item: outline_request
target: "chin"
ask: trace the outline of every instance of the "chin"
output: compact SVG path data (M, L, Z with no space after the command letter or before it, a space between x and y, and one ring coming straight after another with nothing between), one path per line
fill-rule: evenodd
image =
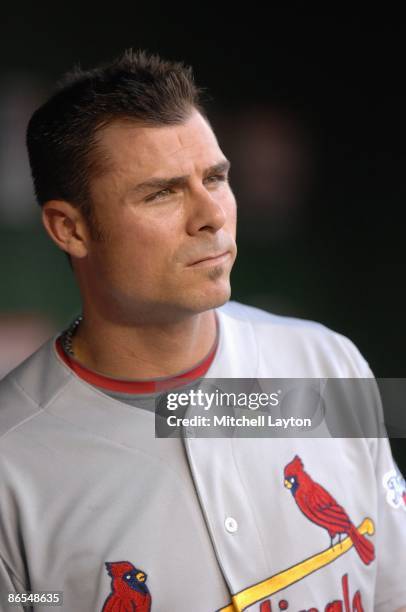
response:
M210 286L202 286L197 295L193 296L192 303L193 301L193 310L196 312L202 312L216 308L221 306L228 302L231 296L231 288L229 280L224 280Z

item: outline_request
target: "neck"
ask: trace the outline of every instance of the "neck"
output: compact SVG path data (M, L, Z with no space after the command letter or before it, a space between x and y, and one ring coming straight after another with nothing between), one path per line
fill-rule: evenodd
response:
M90 317L84 309L84 316L73 338L72 347L76 359L87 367L107 376L124 379L147 379L171 376L193 367L208 354L216 339L216 323L214 311L211 310L191 316L182 321L171 324L129 326L100 318L93 313Z

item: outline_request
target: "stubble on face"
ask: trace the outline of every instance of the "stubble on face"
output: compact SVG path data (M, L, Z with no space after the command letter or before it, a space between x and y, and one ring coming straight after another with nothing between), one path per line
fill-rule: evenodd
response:
M213 269L208 270L208 277L211 281L215 281L222 277L224 273L224 268L222 265L218 265L211 268Z
M95 181L91 208L91 216L87 223L91 240L94 245L88 275L98 294L101 308L107 308L109 300L111 308L122 308L124 312L152 313L159 310L163 316L177 309L179 313L203 311L220 305L229 299L231 291L228 278L231 261L189 271L187 262L227 249L234 254L235 244L235 200L226 182L214 187L200 175L202 170L224 157L211 131L199 116L194 116L183 125L144 129L137 126L114 124L103 133L103 146L108 149L112 165ZM175 189L156 202L145 203L141 195L136 197L127 195L136 183L157 176L191 175L186 190ZM223 211L224 222L221 227L215 207ZM197 198L201 198L201 206L195 204Z

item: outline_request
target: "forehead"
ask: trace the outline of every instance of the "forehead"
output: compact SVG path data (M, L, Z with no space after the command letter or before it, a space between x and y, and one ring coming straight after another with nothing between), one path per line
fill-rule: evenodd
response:
M167 172L191 169L195 167L206 167L219 162L224 157L218 144L215 134L204 118L197 111L193 111L189 118L183 123L175 125L153 127L138 125L129 121L114 122L102 130L99 135L98 146L102 151L103 155L108 161L108 168L114 172L127 173L139 175L151 175L155 172L162 174Z

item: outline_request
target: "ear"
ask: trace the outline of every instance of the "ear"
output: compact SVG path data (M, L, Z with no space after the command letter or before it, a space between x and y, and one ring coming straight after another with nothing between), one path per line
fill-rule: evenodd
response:
M42 222L49 236L58 246L72 257L77 258L82 258L86 256L88 252L87 246L88 242L88 231L86 222L80 210L76 207L72 206L69 202L60 200L50 200L45 203L42 208Z

